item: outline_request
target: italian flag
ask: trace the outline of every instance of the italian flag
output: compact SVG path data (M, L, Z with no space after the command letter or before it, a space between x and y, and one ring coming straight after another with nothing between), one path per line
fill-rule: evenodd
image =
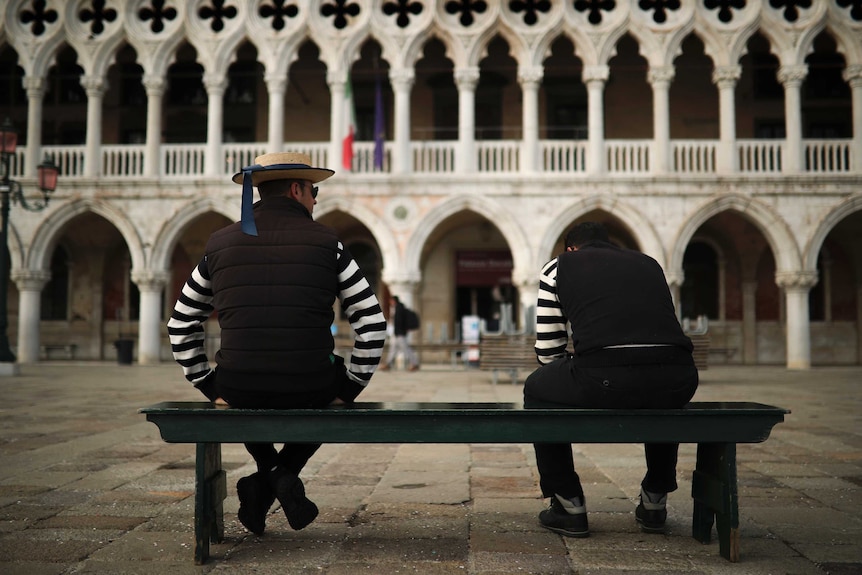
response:
M343 106L342 151L342 166L346 171L350 171L352 167L353 153L353 145L356 126L352 90L352 84L348 73L344 96Z

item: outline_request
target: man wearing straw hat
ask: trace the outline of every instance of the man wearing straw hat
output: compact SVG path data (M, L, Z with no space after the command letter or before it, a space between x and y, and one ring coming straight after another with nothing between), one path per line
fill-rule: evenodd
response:
M242 408L310 408L351 401L365 388L379 364L387 328L378 300L354 259L331 229L311 219L320 183L335 173L328 169L311 167L309 155L295 153L271 153L256 157L255 163L234 176L233 181L243 186L241 220L210 235L204 256L184 286L167 326L173 354L187 379L209 399ZM321 444L285 444L279 452L272 444L245 444L259 471L238 480L239 519L246 528L258 535L264 533L267 511L277 498L292 528L303 529L319 514L316 505L307 498L299 473ZM331 329L336 299L340 302L356 335L349 364L335 354ZM218 368L211 368L205 351L203 323L217 310L222 340L215 359ZM253 205L253 185L259 189L260 201Z

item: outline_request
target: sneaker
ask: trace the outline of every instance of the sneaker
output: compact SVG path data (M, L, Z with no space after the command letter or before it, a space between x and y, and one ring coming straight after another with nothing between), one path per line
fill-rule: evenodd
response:
M238 512L238 518L244 527L256 535L260 536L264 533L266 516L275 499L275 495L265 474L257 472L249 476L241 478L237 483L237 494L240 504Z
M549 508L539 514L540 524L545 528L568 537L584 538L589 536L588 518L585 505L582 498L577 498L573 501L556 495L551 499Z
M290 525L295 530L300 530L312 523L319 513L317 506L306 497L303 483L298 476L278 467L270 473L270 480L274 486L275 494Z
M667 494L657 494L647 492L641 488L640 500L635 513L637 523L640 525L641 531L648 533L664 533L667 515L666 506Z

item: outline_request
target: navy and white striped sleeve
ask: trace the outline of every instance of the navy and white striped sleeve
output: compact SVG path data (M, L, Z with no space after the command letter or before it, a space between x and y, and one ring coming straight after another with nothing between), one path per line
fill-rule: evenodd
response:
M555 259L546 264L542 269L539 280L538 300L536 310L536 323L537 337L535 346L538 362L544 365L565 356L568 339L566 326L567 322L558 297L556 281L557 273L557 260Z
M338 297L354 332L354 344L347 368L347 374L349 378L363 388L367 385L380 362L386 336L386 322L378 300L366 278L348 250L338 241Z
M202 383L211 371L205 351L205 335L203 324L213 312L213 294L205 256L195 269L183 287L167 325L173 357L182 368L186 379L196 385Z

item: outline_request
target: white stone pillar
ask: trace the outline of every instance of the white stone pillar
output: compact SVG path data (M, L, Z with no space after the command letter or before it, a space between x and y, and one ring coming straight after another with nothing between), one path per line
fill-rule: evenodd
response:
M537 269L525 270L513 269L512 274L512 283L518 290L518 295L520 304L519 317L515 318L517 325L517 329L522 330L529 334L535 334L536 330L536 310L539 287L539 280L538 276L539 272Z
M671 169L670 158L669 90L670 84L674 77L675 71L672 66L650 67L648 74L648 80L652 87L653 91L653 156L651 160L651 173L656 174L665 174Z
M87 98L86 141L86 147L84 167L84 175L91 178L98 177L102 170L101 145L102 113L102 107L103 95L107 86L104 77L88 75L83 77L81 82L86 92Z
M758 364L757 349L757 326L756 303L757 280L756 279L744 279L742 283L742 346L741 355L743 364Z
M413 168L410 133L411 129L410 117L411 109L410 96L415 77L414 69L390 69L389 77L395 94L394 117L394 128L393 173L400 174L407 174L412 172Z
M720 142L716 161L717 174L734 174L738 168L736 145L735 89L736 85L741 75L741 66L719 66L715 68L711 80L717 85L719 92L719 110Z
M342 164L343 157L342 150L342 142L344 135L342 132L344 123L344 101L346 86L346 80L334 72L327 72L327 82L329 86L331 95L330 134L330 149L328 161L326 165L330 166L337 171L343 171Z
M679 272L665 272L665 277L672 299L677 318L680 323L682 319L681 300L681 296L680 292L685 278L684 273L681 269Z
M461 173L474 173L477 169L477 163L475 139L475 92L480 76L479 69L474 67L462 68L455 71L455 80L459 95L459 131L458 138L459 142L457 156L455 160L456 172Z
M41 291L52 276L47 270L18 270L12 273L11 278L16 284L19 294L17 356L17 363L34 363L39 361L40 349Z
M785 131L786 141L783 162L783 172L788 173L797 173L803 170L804 164L802 138L801 97L801 86L807 75L807 64L790 66L780 66L778 73L778 80L783 85L785 93Z
M786 328L787 348L786 365L788 369L809 369L811 365L810 325L808 295L810 290L817 282L817 272L777 272L776 277L776 283L785 290L786 310Z
M543 76L543 66L521 67L518 71L518 80L522 89L522 129L523 133L520 168L520 173L532 173L540 169L539 152L539 111L538 94Z
M587 172L592 175L601 175L605 173L606 169L604 134L604 114L603 95L605 84L609 77L609 66L605 65L586 66L583 71L583 80L587 87L588 97L588 137Z
M25 177L32 178L37 177L37 167L41 160L41 140L43 103L45 82L43 77L25 76L23 84L27 94L28 102L27 137L27 143L24 170Z
M145 270L141 272L132 271L131 278L137 286L140 294L139 317L138 350L138 364L156 364L160 362L161 338L163 324L162 311L162 294L170 276L168 271L160 271Z
M147 96L147 107L146 138L144 158L144 177L158 177L161 171L162 115L162 103L165 90L165 79L160 76L146 74L143 79L143 83Z
M219 176L224 170L224 159L221 154L223 133L223 124L224 94L227 84L227 79L225 73L216 73L208 72L204 74L203 81L208 97L207 122L207 138L204 162L206 176Z
M862 172L862 64L848 66L843 73L844 80L849 83L851 90L852 112L853 145L851 164L851 170L858 174Z
M266 74L265 80L267 86L268 98L268 140L267 151L271 153L281 151L284 145L284 97L287 86L287 78L281 75Z

